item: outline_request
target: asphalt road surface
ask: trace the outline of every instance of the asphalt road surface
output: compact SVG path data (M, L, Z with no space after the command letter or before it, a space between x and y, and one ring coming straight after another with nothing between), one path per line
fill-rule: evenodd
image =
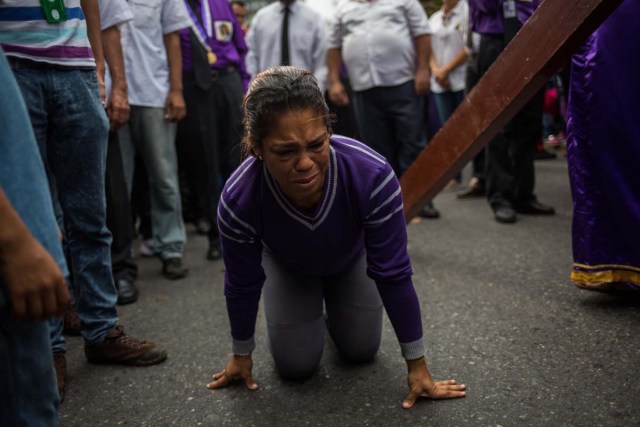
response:
M374 363L358 367L342 363L328 338L320 368L314 377L301 383L283 381L277 376L266 343L265 320L259 315L253 373L261 389L251 393L240 384L212 392L205 387L212 373L223 368L230 353L229 328L223 294L223 262L205 261L206 239L190 231L185 261L191 272L187 279L173 283L162 278L158 259L140 259L139 302L119 309L122 323L130 334L159 342L169 350L169 358L163 365L148 367L95 366L85 362L81 338L68 338L68 370L66 399L61 409L61 426L464 426L640 426L640 333L640 299L614 296L579 290L569 280L571 264L571 202L566 163L560 158L536 163L538 200L554 206L558 213L552 217L519 216L517 224L498 224L484 199L458 201L450 191L441 194L434 200L443 217L409 226L410 251L414 269L414 281L421 303L429 366L436 379L454 378L468 387L467 398L449 401L420 400L412 410L403 410L400 405L407 392L406 371L392 328L385 317L382 346Z

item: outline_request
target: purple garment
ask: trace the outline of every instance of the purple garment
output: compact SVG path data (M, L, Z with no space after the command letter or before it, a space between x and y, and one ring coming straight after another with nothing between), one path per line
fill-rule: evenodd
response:
M233 339L243 342L253 337L261 290L265 278L261 263L263 247L268 247L274 256L294 269L312 275L324 276L336 274L348 268L366 252L368 276L376 282L384 305L400 343L410 343L423 337L419 304L411 279L412 272L407 247L407 239L401 193L398 181L390 166L383 157L360 142L342 136L332 136L331 141L331 155L322 198L314 213L305 213L294 207L282 193L262 162L254 157L247 158L229 179L222 193L218 209L218 220L225 265L225 292Z
M472 30L480 34L491 35L500 35L504 33L503 12L503 0L467 0L469 5L471 26ZM523 25L535 11L540 4L542 0L534 0L530 1L516 0L516 11L519 23Z
M516 0L516 8L518 20L522 26L531 16L539 6L542 0L536 0L528 1Z
M640 19L640 1L626 0L601 26L573 57L569 99L568 123L568 161L574 208L573 225L573 248L574 264L571 278L578 286L593 289L625 288L640 291L640 181L637 174L640 163L640 55L634 53L640 44L640 32L636 29Z
M468 2L470 15L471 29L475 32L485 35L499 35L504 33L504 28L502 16L502 0L467 0Z
M208 43L218 60L212 66L213 69L223 69L231 66L236 68L242 77L244 91L246 92L250 79L250 75L246 72L245 58L248 50L245 41L243 32L227 0L205 0L209 2L212 21L212 37L208 39ZM191 29L187 28L180 31L183 71L188 72L192 71L191 45L189 33ZM195 10L192 10L198 19L202 17L202 10L201 2L198 2ZM228 40L225 39L226 36L221 32L221 28L225 27L228 29L230 24L232 28L232 33Z

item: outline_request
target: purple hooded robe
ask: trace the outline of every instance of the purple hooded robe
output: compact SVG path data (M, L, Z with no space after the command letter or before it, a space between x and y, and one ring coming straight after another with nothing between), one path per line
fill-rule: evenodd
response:
M567 129L568 133L567 153L574 209L573 224L573 253L574 261L571 278L578 287L596 290L628 290L640 292L640 32L637 27L640 22L640 1L626 0L601 26L573 57L570 87Z

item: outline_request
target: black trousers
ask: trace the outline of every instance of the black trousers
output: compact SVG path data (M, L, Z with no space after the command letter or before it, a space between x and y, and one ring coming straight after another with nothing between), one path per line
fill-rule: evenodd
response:
M135 159L135 163L133 185L131 195L131 204L132 222L134 229L133 234L135 239L136 234L140 235L143 239L153 239L153 233L151 219L151 205L149 183L148 175L141 155L136 152Z
M470 54L468 61L465 79L465 96L467 96L476 85L482 75L479 74L478 63L478 54ZM485 181L486 177L485 172L486 167L485 162L485 150L484 148L473 158L473 176L481 182L481 185L485 185Z
M207 91L197 86L192 73L183 73L183 92L187 109L187 116L179 123L176 139L179 167L183 171L190 191L195 193L207 219L212 225L208 238L213 239L218 236L216 211L222 188L227 179L239 164L241 155L242 119L242 110L241 106L243 98L242 81L238 71L226 69L212 74L212 85Z
M343 135L351 138L360 139L360 136L352 102L345 106L339 106L333 103L330 99L327 91L325 94L325 98L330 111L336 115L336 121L333 126L333 132L339 135ZM345 88L350 99L353 99L353 91L351 87L350 82L347 78L342 78L341 81Z
M542 134L542 121L543 91L541 90L525 105L507 125L488 145L486 151L487 199L494 210L502 206L512 206L534 200L535 173L534 166L534 154L536 145ZM480 75L484 74L504 49L505 43L504 38L482 35L478 56L478 68Z
M122 279L133 281L137 278L137 265L133 257L132 249L133 229L131 207L125 179L121 153L117 133L111 132L107 149L106 184L106 202L107 212L106 223L113 236L111 249L112 272L115 281Z

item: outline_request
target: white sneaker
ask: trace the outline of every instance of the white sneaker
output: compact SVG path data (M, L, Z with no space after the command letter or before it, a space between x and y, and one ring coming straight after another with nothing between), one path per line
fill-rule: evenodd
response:
M139 252L142 257L153 257L156 255L154 245L153 238L147 239L140 238L140 241Z

